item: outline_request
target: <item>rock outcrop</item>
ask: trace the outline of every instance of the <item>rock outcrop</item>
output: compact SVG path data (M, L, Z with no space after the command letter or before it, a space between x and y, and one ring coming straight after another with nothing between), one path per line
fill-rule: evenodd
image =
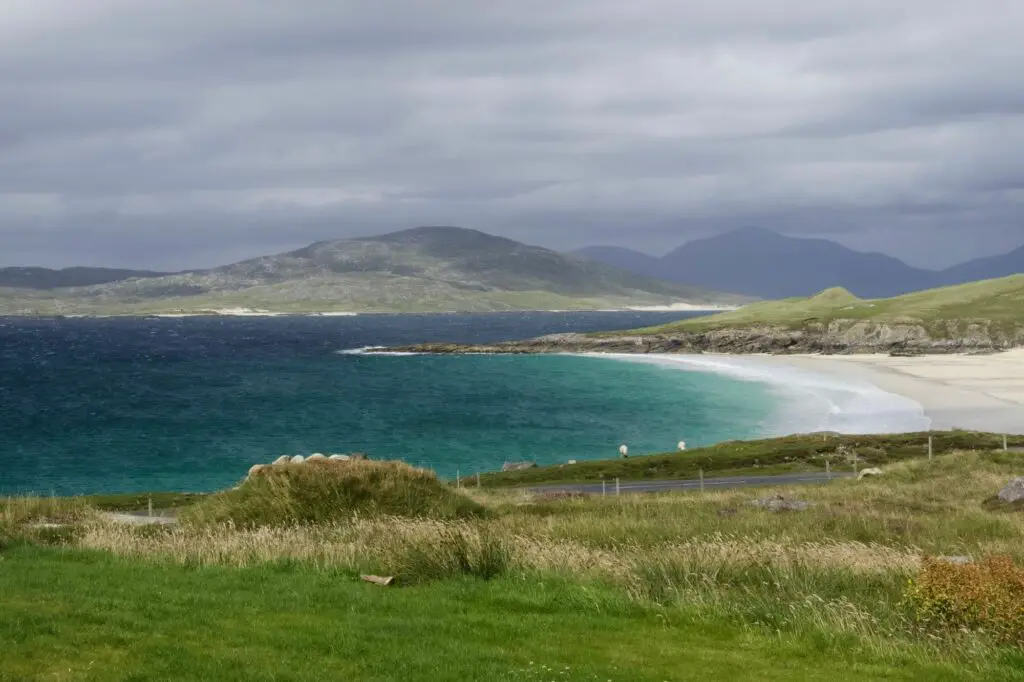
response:
M911 321L885 323L849 320L835 320L828 323L809 323L799 330L766 325L716 329L704 331L645 334L556 334L525 340L484 345L433 343L393 348L383 351L446 354L518 354L595 352L602 353L678 353L695 354L705 352L739 354L851 354L884 353L906 355L964 353L1006 350L1024 345L1024 328L1012 333L992 329L980 323L951 322L933 333L922 323Z

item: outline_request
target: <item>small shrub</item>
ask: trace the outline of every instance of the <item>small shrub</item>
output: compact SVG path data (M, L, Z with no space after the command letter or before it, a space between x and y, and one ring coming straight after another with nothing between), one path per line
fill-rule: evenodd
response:
M955 564L947 561L926 557L916 581L911 582L905 597L915 623L922 629L928 631L982 631L999 642L1024 648L1024 568L1016 566L1009 556L991 556L972 564Z

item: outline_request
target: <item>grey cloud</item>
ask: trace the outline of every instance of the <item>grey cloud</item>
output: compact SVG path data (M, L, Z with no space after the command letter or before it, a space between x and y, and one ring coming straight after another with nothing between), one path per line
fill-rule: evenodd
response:
M721 229L758 225L793 234L827 235L861 248L882 248L919 263L941 263L1023 243L1020 146L1024 139L1024 97L1014 75L1023 55L1024 7L1009 1L909 0L905 3L724 0L704 4L653 0L575 0L511 3L304 0L288 4L274 1L94 0L89 3L0 1L0 264L84 262L171 268L199 266L312 241L425 224L460 224L564 249L605 241L658 251Z

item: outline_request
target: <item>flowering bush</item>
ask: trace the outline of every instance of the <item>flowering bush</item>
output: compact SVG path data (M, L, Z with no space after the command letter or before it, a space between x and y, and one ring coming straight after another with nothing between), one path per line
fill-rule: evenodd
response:
M1009 556L990 556L976 563L958 564L944 560L926 557L916 581L910 581L905 601L910 608L915 622L920 628L930 631L978 631L986 633L1001 643L1024 647L1024 568L1017 567Z

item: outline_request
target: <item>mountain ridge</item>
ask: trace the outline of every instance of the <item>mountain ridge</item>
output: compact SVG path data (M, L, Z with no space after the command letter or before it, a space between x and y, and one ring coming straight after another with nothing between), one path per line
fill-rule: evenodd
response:
M604 246L586 247L575 252L627 269L639 269L651 275L672 281L685 281L695 285L770 299L809 296L826 288L840 286L863 298L884 298L933 288L1013 275L1024 272L1024 247L1006 254L972 260L943 270L935 270L913 267L894 257L879 253L857 251L826 239L789 237L761 228L743 228L729 232L688 242L659 258L631 249Z
M621 308L637 306L664 306L685 303L718 307L742 303L745 299L631 273L598 262L464 228L431 226L374 236L318 242L290 252L253 258L212 269L30 293L25 289L0 290L0 314L139 314L200 311L241 308L283 312L420 312Z

